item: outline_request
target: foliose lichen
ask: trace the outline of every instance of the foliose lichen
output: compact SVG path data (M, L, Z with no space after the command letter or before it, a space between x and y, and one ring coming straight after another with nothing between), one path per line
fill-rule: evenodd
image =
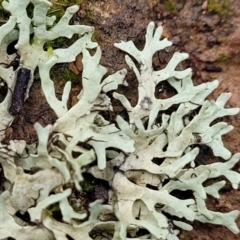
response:
M115 92L112 96L121 102L128 115L124 120L120 115L116 117L116 123L106 120L101 113L107 110L112 111L112 103L107 93L117 89L119 84L127 84L124 80L128 70L124 69L106 77L107 69L100 64L101 50L91 39L94 28L80 25L69 25L70 18L78 10L77 6L71 6L57 24L54 17L47 17L47 12L52 3L46 0L3 1L3 7L12 14L7 23L0 27L0 54L1 58L0 77L9 90L0 105L0 141L4 138L5 130L14 118L9 112L18 74L21 69L28 69L31 73L24 99L28 97L33 78L33 72L38 66L42 89L50 106L59 118L54 124L43 127L38 123L34 123L38 138L38 144L27 145L24 141L11 140L9 144L0 143L0 162L4 177L0 194L0 239L12 238L21 240L46 239L67 240L69 236L73 239L98 239L100 234L107 239L121 240L130 239L149 239L176 240L180 229L190 231L193 227L188 223L196 220L202 222L223 225L235 234L240 233L235 221L240 212L236 210L226 213L210 211L205 204L208 195L219 198L219 191L227 181L219 181L217 177L224 176L236 190L240 181L240 174L230 169L239 161L240 153L234 154L224 147L222 136L234 128L225 122L214 121L224 116L238 114L239 108L223 108L230 97L231 93L222 93L216 101L205 99L218 85L218 80L194 86L191 77L191 69L176 70L176 66L189 56L185 53L176 52L164 69L153 70L152 59L155 53L171 45L167 39L161 39L162 27L155 28L153 21L147 26L145 47L140 52L131 41L118 43L114 46L126 52L126 63L134 72L138 81L138 102L134 107L125 96ZM79 52L83 54L82 90L78 97L78 102L69 110L67 104L71 86L70 82L66 82L61 101L56 96L54 86L49 74L51 67L58 63L73 61ZM108 197L97 199L88 204L81 186L87 173L94 178L108 183ZM79 39L67 49L53 49L50 54L43 46L46 42L63 36L69 38L74 34L79 34ZM208 164L196 162L200 145L208 146L220 161ZM166 99L155 98L156 86L162 82L166 82L175 90L175 95ZM7 66L16 56L7 54L7 46L17 39L16 49L20 57L20 63L17 69ZM191 196L187 195L183 199L172 193L176 190L191 192ZM33 19L28 17L26 9L30 2L34 5ZM206 186L205 182L209 179L214 179L214 183ZM95 54L91 55L88 50L96 48ZM100 186L95 197L102 195ZM175 110L169 111L174 104Z

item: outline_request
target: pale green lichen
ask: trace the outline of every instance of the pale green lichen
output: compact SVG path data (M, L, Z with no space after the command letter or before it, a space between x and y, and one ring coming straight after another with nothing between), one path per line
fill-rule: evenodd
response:
M14 119L8 111L11 101L12 91L16 82L14 69L5 67L14 58L8 56L6 51L8 44L14 40L18 41L16 47L20 56L20 68L27 68L33 71L38 66L43 91L50 106L59 118L54 124L43 127L38 123L34 124L38 137L38 144L26 145L25 141L11 141L9 145L0 143L0 162L5 178L0 196L0 239L11 237L18 240L47 239L67 240L69 236L73 239L98 239L97 235L101 233L106 238L115 240L136 239L176 240L180 229L192 230L190 223L195 220L225 226L234 233L240 232L234 220L239 216L239 211L235 210L228 213L213 212L208 209L205 202L208 195L219 198L219 190L227 183L217 179L223 175L236 190L240 181L240 174L232 170L240 157L239 153L234 155L224 147L221 137L233 128L225 122L213 122L222 116L238 114L239 108L223 108L232 94L226 93L221 94L216 101L205 99L218 85L218 80L194 86L191 77L191 69L176 71L175 67L189 55L184 53L175 53L165 68L155 71L152 67L152 58L156 52L171 45L167 39L160 40L162 31L161 26L156 29L153 23L148 24L145 46L142 51L138 50L132 42L122 42L114 45L127 53L126 62L134 72L138 81L138 103L133 107L125 96L115 92L113 96L120 101L127 111L128 118L116 117L116 124L105 119L101 113L105 111L112 111L111 99L106 93L116 90L119 84L127 85L124 79L127 71L123 69L106 77L107 69L100 64L101 50L91 39L93 28L85 26L68 24L71 17L78 9L75 5L67 9L65 15L54 25L55 18L46 16L51 3L45 0L26 0L20 1L11 0L3 2L3 7L12 14L8 22L0 28L0 54L5 64L0 64L0 76L7 85L9 90L4 100L0 104L0 137L4 137L4 130ZM78 102L70 109L66 108L71 86L70 82L66 82L61 100L57 99L53 83L50 77L50 70L56 63L73 61L78 53L83 54L82 90L78 96ZM103 205L101 195L84 210L83 206L89 199L81 200L80 195L86 194L81 188L86 173L108 182L108 200ZM70 37L75 33L79 34L79 39L67 49L54 49L50 52L44 49L44 44L59 37ZM196 159L199 153L199 144L211 148L214 156L221 157L221 161L210 164L196 164ZM159 99L154 96L157 84L166 81L175 89L176 94L166 99ZM174 190L191 191L194 196L180 199L173 194ZM35 6L32 19L27 16L26 8L30 2ZM17 212L30 214L30 221L25 220L16 215ZM204 186L207 179L216 179L210 186ZM165 113L174 105L178 105L176 110ZM96 48L95 54L90 55L88 49ZM162 159L161 165L153 160ZM166 213L173 216L172 220L167 217ZM141 233L140 229L146 229L145 234ZM194 115L189 116L191 111L195 111ZM17 24L19 30L13 30ZM53 216L56 211L59 217ZM135 62L139 64L139 70Z

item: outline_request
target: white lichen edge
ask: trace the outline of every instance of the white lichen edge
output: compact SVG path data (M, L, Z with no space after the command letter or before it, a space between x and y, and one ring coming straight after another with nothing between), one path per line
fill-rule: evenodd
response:
M240 174L230 169L239 161L240 153L233 155L224 147L222 136L233 129L226 122L211 123L220 117L237 114L240 110L236 108L227 109L223 107L232 94L222 93L216 101L205 99L218 85L218 80L194 86L191 77L191 69L176 71L175 67L189 55L185 53L175 53L165 68L155 72L152 67L152 58L155 53L171 45L167 39L160 40L163 27L156 28L152 22L148 25L144 50L139 51L131 41L114 45L127 53L126 62L134 72L138 81L138 102L134 107L125 96L115 92L113 96L121 102L128 114L128 118L116 117L117 126L104 119L100 112L112 109L111 100L106 93L117 89L119 84L126 84L124 79L127 71L123 69L105 78L108 69L100 65L101 50L91 39L93 28L85 26L68 24L71 17L78 10L77 6L69 7L60 21L54 25L55 17L47 18L47 12L52 3L46 0L10 0L3 2L3 7L11 13L9 21L0 27L0 56L5 64L0 64L0 76L5 82L9 89L5 98L0 104L0 141L4 136L5 130L14 118L8 113L16 73L12 67L5 67L14 59L6 53L8 44L17 39L16 47L20 56L20 67L28 68L32 73L38 66L43 91L50 106L59 118L55 124L44 127L35 122L35 128L38 135L38 145L28 145L23 141L11 141L9 145L0 143L0 161L5 179L0 197L0 239L11 237L17 240L51 239L66 240L68 235L73 239L92 239L100 231L106 237L115 240L135 239L178 240L179 229L192 230L192 225L183 221L199 221L225 226L235 234L240 232L234 220L240 215L236 209L228 213L213 212L207 209L205 202L208 195L219 198L219 191L227 181L219 181L217 177L224 176L236 190L240 181ZM51 68L57 63L73 61L80 52L83 56L82 90L78 97L79 101L70 109L66 108L71 85L66 83L61 100L56 98L54 86L49 73ZM71 203L75 192L81 191L80 185L83 180L82 172L86 172L109 183L109 200L105 205L99 199L89 205L89 216L83 208ZM79 34L79 39L70 48L53 50L50 54L43 50L44 43L62 36L70 38L75 33ZM210 147L214 155L224 159L220 162L196 165L195 160L199 153L196 143ZM154 94L157 84L166 80L176 91L175 95L167 99L157 99ZM175 190L192 191L193 197L182 200L171 194ZM30 2L35 6L33 19L28 18L26 8ZM31 224L16 216L16 212L29 213ZM56 220L51 214L53 205L61 213L62 219ZM170 114L158 114L177 104L178 108ZM206 187L203 183L209 179L216 179L215 183ZM138 229L146 229L149 233L138 237ZM90 56L89 49L97 48L95 54ZM154 163L153 159L164 159L161 164ZM166 213L178 218L173 220L167 218ZM194 116L190 116L190 112L197 109ZM108 219L109 213L116 217ZM34 35L30 44L30 34ZM28 92L32 83L32 74ZM13 30L17 23L18 30ZM134 62L140 65L139 70ZM37 172L31 172L35 168Z

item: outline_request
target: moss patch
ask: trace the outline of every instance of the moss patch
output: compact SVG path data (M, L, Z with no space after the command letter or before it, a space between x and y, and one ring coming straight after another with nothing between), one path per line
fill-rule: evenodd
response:
M229 16L230 10L230 5L229 0L209 0L208 3L208 11L216 14L222 17L224 17L224 18Z

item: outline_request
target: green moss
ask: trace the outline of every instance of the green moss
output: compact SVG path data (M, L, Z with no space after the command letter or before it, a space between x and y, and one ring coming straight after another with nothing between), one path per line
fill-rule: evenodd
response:
M70 70L68 69L66 69L62 76L62 80L64 80L64 82L71 81L73 83L79 82L79 78L78 75L77 75Z
M45 214L55 218L57 219L61 219L61 211L59 205L59 203L54 203L47 207L48 208L44 210Z
M230 5L229 0L209 0L208 3L208 11L216 14L220 16L225 18L225 17L229 16L230 10Z
M95 42L99 42L100 41L100 37L99 32L95 31L94 32L92 36L92 41Z
M65 12L68 7L75 5L81 5L85 0L59 0L57 1L52 1L52 6L51 6L49 11L47 15L48 16L52 16L52 15L56 16L56 21L57 23Z
M50 78L54 81L58 82L60 81L64 84L69 81L73 83L73 84L78 83L79 85L79 75L77 75L74 73L69 69L68 70L68 65L64 66L66 65L58 64L60 65L56 64L55 67L50 70Z
M44 48L46 50L50 47L54 49L63 48L69 47L70 46L72 41L65 37L59 37L59 38L49 41L45 43Z
M222 54L217 60L217 62L222 63L223 63L227 62L230 58L230 56L228 55Z
M51 216L53 212L60 211L59 204L57 203L53 203L55 204L51 204L47 209L51 214Z
M178 12L175 5L174 4L174 3L169 0L170 1L165 2L164 6L166 11L168 11L172 12L176 14Z
M88 181L82 181L80 184L82 188L82 190L86 192L90 192L94 190L94 185Z

